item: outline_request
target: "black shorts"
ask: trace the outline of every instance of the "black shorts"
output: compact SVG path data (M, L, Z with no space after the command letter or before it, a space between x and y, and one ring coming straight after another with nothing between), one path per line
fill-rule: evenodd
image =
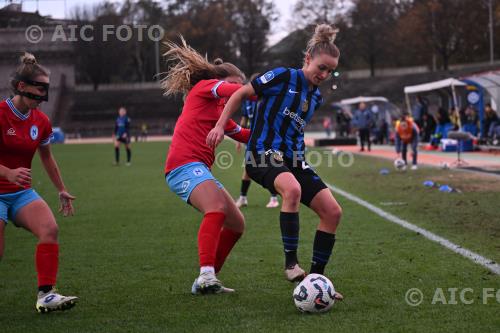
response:
M274 185L274 181L279 174L285 172L291 172L299 183L301 187L301 203L309 207L312 200L319 192L327 187L321 179L305 161L292 161L282 157L279 152L273 151L268 151L261 154L250 152L246 152L245 165L246 171L249 177L257 183L272 192L277 193Z
M126 138L122 137L118 137L117 140L117 141L122 143L125 144L129 144L130 142L129 136L124 137Z

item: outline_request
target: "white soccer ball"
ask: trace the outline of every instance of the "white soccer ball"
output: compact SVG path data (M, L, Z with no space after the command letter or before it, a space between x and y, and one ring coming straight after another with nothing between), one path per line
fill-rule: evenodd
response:
M299 311L307 313L319 313L328 311L333 306L335 299L335 290L331 281L325 276L318 274L309 274L302 282L297 285L293 292L294 303Z
M394 165L395 169L400 171L404 169L406 165L406 164L403 159L399 158L394 161Z
M440 165L441 169L446 170L450 168L449 163L445 162L441 162Z

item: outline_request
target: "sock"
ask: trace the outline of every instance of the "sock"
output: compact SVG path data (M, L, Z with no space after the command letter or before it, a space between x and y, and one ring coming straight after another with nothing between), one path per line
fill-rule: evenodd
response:
M249 180L242 180L241 185L241 190L240 195L243 196L247 196L247 194L249 187L251 183L251 181Z
M59 248L58 244L53 244L43 243L37 245L35 255L35 260L36 268L38 279L38 286L40 291L48 292L56 283L57 274L58 270L58 262ZM48 291L47 289L50 287Z
M127 162L129 162L130 164L131 158L131 149L129 148L126 149L127 157Z
M299 213L297 212L292 213L288 212L280 212L280 225L285 255L285 266L288 267L293 266L298 263L297 255L297 251L299 238Z
M115 160L117 164L119 161L120 152L119 147L115 147Z
M200 267L207 266L215 267L215 259L221 231L225 218L225 214L221 212L209 212L205 214L199 229L198 238L198 245L199 261Z
M204 266L200 267L200 275L204 273L210 273L215 274L215 271L213 266Z
M331 255L332 251L335 241L335 234L333 234L317 230L314 241L312 262L310 272L311 273L323 274L325 267L328 262Z
M219 243L217 248L215 264L215 273L218 273L221 269L227 257L236 243L238 241L242 234L227 228L222 228L220 234Z
M277 191L273 190L269 190L271 194L272 197L277 197L278 194Z

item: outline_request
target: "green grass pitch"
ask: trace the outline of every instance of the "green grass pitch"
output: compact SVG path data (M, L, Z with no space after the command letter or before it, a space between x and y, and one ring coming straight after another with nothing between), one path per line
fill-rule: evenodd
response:
M252 184L249 193L250 206L243 209L247 225L245 234L229 258L219 277L225 284L237 290L236 294L195 297L190 294L190 287L198 272L196 238L201 215L170 192L164 181L163 168L168 143L139 143L133 145L133 165L112 167L113 149L111 145L64 145L52 147L69 190L76 196L76 216L65 219L56 215L60 227L61 261L58 286L60 292L80 296L79 304L71 311L41 315L34 312L36 285L33 254L36 241L32 235L11 225L6 228L6 249L0 265L0 332L351 332L498 332L500 325L500 277L416 233L403 229L338 195L344 213L333 255L325 273L347 298L323 315L302 315L295 309L292 299L293 284L284 280L282 247L279 230L278 211L264 208L269 195L256 184ZM473 192L470 181L457 172L423 168L415 172L398 173L393 171L391 162L368 157L356 157L351 167L342 167L334 160L333 166L321 165L316 169L325 181L356 195L385 210L493 260L500 262L500 188L495 189L486 181ZM307 208L301 207L301 237L298 257L308 270L317 218ZM33 167L34 186L56 212L57 194L36 157ZM239 193L242 155L235 155L236 164L228 170L214 169L214 174L235 197ZM453 184L465 187L463 194L447 194L421 186L425 179L447 179ZM419 306L409 306L404 295L411 288L419 288L425 297ZM233 143L226 143L217 150L235 151ZM381 167L392 168L388 176L378 175ZM497 299L483 296L492 290L498 294ZM460 298L460 292L466 289L465 298L467 305Z

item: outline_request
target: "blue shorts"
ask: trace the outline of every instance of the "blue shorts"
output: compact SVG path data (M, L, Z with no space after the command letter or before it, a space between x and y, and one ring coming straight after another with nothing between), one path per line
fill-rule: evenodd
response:
M17 192L4 194L0 194L0 219L7 223L8 220L14 221L15 216L20 209L32 202L41 198L34 189L29 189L23 190Z
M171 191L178 195L183 200L189 204L189 198L193 190L201 183L208 180L212 180L216 183L218 187L222 189L223 185L213 176L208 168L204 163L198 162L191 162L176 168L168 173L166 177L166 181Z

